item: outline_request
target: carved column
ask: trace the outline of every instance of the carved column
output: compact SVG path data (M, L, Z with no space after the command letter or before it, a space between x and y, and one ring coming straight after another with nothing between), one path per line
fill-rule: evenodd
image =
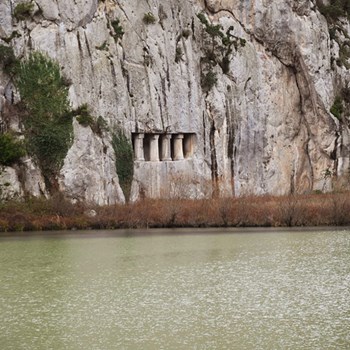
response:
M159 145L158 141L159 139L159 135L151 135L150 140L150 161L159 161Z
M195 142L194 134L186 134L188 135L184 135L183 148L184 146L184 155L186 159L192 157L194 152L194 140Z
M144 149L143 144L144 134L137 134L134 139L134 146L135 160L138 161L143 161L145 160L144 155Z
M174 160L182 160L184 159L183 148L183 141L184 135L182 134L176 134L178 135L174 135Z
M172 160L171 155L171 135L169 134L164 134L166 135L162 135L162 143L161 156L161 160L164 161L170 161Z

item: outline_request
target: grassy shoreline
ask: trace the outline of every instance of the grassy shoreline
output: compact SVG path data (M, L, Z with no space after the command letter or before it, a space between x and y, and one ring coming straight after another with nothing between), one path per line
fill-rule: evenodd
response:
M59 196L48 200L42 199L33 199L23 202L14 201L0 204L0 232L11 232L53 230L122 229L163 228L242 227L285 227L326 226L341 226L350 225L350 191L341 193L296 195L278 197L270 196L250 196L235 198L193 200L177 199L168 200L156 199L147 199L134 203L101 207L93 207L82 203L72 204Z

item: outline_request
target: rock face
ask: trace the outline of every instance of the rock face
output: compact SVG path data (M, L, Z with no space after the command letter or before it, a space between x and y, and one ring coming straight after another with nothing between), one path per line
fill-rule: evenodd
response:
M94 116L103 116L110 130L122 129L136 147L137 137L142 137L143 157L135 158L131 198L175 196L197 198L213 195L276 194L301 193L317 190L330 190L332 177L347 174L349 170L349 149L348 110L340 121L329 112L335 98L350 81L350 75L346 67L335 63L341 55L341 47L350 24L343 19L338 40L331 40L327 20L319 13L314 0L275 0L242 2L237 0L167 0L163 1L143 0L135 1L117 0L36 0L31 16L18 22L12 15L17 1L3 0L0 5L0 44L7 45L4 40L16 32L10 43L18 57L24 57L34 50L42 51L60 63L63 76L70 82L69 97L73 109L87 102ZM125 201L119 184L110 133L97 134L74 121L74 142L66 157L59 178L60 189L71 199L89 201L102 205ZM215 82L210 88L205 85L204 76L208 67L208 55L214 55L217 64L223 51L219 47L220 40L211 38L198 16L202 12L210 23L222 25L222 34L230 28L234 35L245 42L228 53L224 65L209 63ZM9 76L0 71L0 120L10 128L22 129L14 117L5 117L4 110L18 101L19 96ZM28 181L13 180L16 193L44 194L43 183L36 171L35 177ZM21 164L21 171L30 179L35 162ZM183 147L183 157L177 157L176 147ZM115 23L122 27L123 35L118 34ZM169 134L168 155L164 143ZM175 141L180 134L181 141Z

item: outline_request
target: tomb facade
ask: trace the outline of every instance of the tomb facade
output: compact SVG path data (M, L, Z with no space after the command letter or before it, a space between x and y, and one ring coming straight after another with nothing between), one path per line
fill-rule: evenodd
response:
M140 162L144 161L148 162L171 161L179 161L193 158L195 151L196 137L195 133L134 133L132 135L133 142L134 160Z

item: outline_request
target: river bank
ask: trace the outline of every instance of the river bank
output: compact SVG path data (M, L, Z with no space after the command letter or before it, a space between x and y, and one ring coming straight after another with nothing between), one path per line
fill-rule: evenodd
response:
M163 228L188 227L284 227L319 226L341 226L350 224L350 192L343 193L321 194L275 197L269 196L214 199L192 200L174 199L170 200L152 199L146 199L138 202L104 207L93 207L82 203L72 204L58 195L49 200L41 199L33 199L23 202L14 201L0 204L0 232L24 231L90 229Z

